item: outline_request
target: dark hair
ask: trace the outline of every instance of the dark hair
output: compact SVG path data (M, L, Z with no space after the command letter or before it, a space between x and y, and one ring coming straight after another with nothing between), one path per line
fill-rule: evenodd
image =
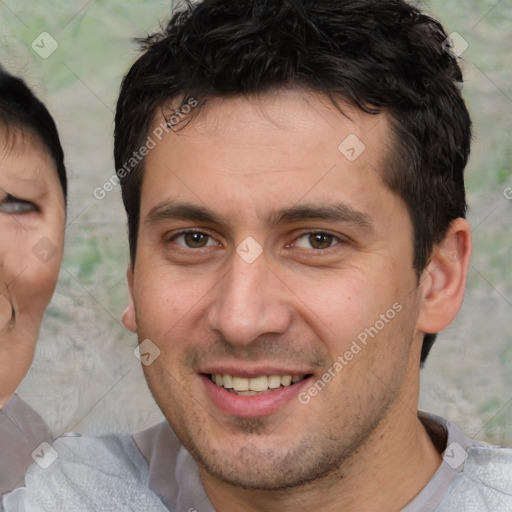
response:
M48 150L55 163L58 176L65 200L67 196L67 180L64 162L64 156L55 122L44 104L36 97L23 80L8 73L0 65L0 126L15 129L28 129L36 135Z
M463 172L469 155L471 134L471 121L460 91L462 75L455 56L446 49L447 35L440 23L402 0L207 0L188 6L176 14L162 31L142 41L143 52L123 80L115 120L115 163L121 181L123 200L127 212L131 260L135 261L143 166L143 160L133 165L129 172L122 172L134 152L144 144L157 109L164 109L172 99L194 97L200 104L189 115L189 121L209 98L227 96L254 95L277 89L300 88L328 96L335 105L341 100L368 113L386 112L393 131L393 144L382 172L383 181L406 203L414 230L414 267L419 275L427 264L434 244L441 242L452 219L465 216L466 206ZM423 351L428 353L436 335L427 334Z

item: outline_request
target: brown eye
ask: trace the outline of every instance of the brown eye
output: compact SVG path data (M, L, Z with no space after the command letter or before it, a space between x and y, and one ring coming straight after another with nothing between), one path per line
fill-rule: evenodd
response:
M209 237L202 233L188 233L184 235L184 240L187 246L193 248L197 248L206 246Z
M309 242L312 248L317 249L325 249L331 246L335 236L329 234L323 233L314 233L309 235Z
M314 232L310 233L306 233L298 237L295 241L293 245L302 249L307 249L320 250L327 249L335 245L340 242L340 239L334 235L324 232Z
M172 238L175 243L183 247L195 249L198 248L203 248L209 246L216 245L215 240L209 235L205 233L199 232L191 231L189 232L181 233Z

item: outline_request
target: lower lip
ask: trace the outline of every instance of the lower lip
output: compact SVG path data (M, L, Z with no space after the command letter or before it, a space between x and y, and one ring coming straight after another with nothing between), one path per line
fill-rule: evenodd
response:
M207 375L200 375L201 379L205 387L206 393L218 409L222 412L230 416L234 416L244 418L268 416L282 409L285 405L298 396L300 392L307 384L311 377L302 380L289 386L276 389L268 393L257 395L248 396L238 395L228 391L224 388L216 385Z

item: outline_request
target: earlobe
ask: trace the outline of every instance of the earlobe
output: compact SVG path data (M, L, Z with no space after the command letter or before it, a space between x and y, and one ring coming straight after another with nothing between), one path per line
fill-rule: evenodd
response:
M135 310L133 296L133 284L134 280L133 275L133 267L129 264L126 275L127 275L128 295L128 304L125 310L122 315L122 322L125 327L132 332L137 332L137 326Z
M459 310L464 296L467 275L471 253L471 228L465 219L459 218L452 222L442 242L434 248L431 259L422 276L422 303L417 325L417 330L424 333L436 333L447 327L455 317Z

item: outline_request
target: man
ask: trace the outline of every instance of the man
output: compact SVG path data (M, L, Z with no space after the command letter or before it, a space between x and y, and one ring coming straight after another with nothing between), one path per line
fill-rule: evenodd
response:
M167 421L132 437L140 452L106 441L88 466L87 479L71 468L90 453L82 447L72 452L70 439L54 445L61 458L46 471L32 467L28 486L17 494L22 503L47 501L43 510L76 504L69 496L93 496L91 482L120 483L132 461L143 476L129 484L139 490L147 484L170 510L229 511L313 510L318 511L394 511L509 510L512 506L512 452L468 439L458 428L441 418L418 413L419 371L436 334L450 324L461 305L471 250L470 228L465 218L463 171L469 154L470 119L460 93L461 73L442 26L403 1L207 0L178 13L161 33L148 38L143 53L124 79L116 113L115 158L128 217L131 263L128 274L131 301L122 320L138 337L147 382ZM111 504L123 493L113 485ZM140 453L148 466L140 467Z

